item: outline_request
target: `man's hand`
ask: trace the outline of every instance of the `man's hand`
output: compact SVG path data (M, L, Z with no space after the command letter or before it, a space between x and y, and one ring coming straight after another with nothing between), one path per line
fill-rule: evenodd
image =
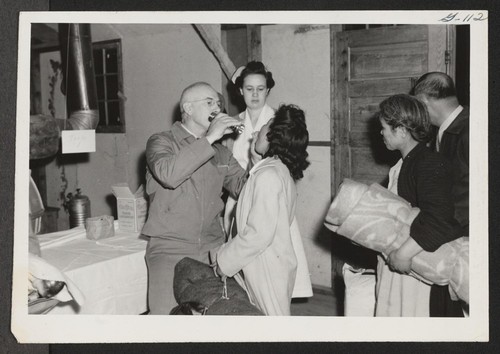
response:
M234 126L238 126L242 123L240 121L223 113L219 113L212 121L210 125L206 134L206 137L210 144L212 144L216 141L223 137L224 135L232 133L234 131L230 128Z

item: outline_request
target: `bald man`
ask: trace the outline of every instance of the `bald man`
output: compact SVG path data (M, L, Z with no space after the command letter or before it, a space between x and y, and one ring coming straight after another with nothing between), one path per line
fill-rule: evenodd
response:
M148 269L148 301L150 314L169 314L170 310L177 305L173 293L174 265L185 256L208 263L208 251L219 246L225 241L220 219L220 214L224 207L221 195L223 187L236 199L246 180L247 174L233 157L229 150L216 141L233 132L231 127L239 125L239 121L221 112L221 103L217 92L206 82L197 82L186 88L182 93L180 100L180 106L182 121L174 123L170 130L154 134L148 139L146 151L147 168L146 175L146 190L149 196L149 205L148 218L141 232L149 238L146 254L146 261Z
M435 127L440 128L432 147L447 158L452 164L453 180L452 193L455 210L455 219L460 223L463 236L469 236L469 108L461 106L457 98L454 82L449 76L441 72L430 72L419 78L413 90L413 94L426 104L431 122ZM447 287L432 286L430 308L432 317L458 317L463 315L459 305L451 300Z

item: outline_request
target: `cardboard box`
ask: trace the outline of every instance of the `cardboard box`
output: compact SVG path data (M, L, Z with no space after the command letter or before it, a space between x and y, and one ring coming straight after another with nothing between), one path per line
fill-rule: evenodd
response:
M132 193L129 187L126 183L121 183L112 186L113 193L117 199L117 208L119 229L124 231L139 232L141 231L147 217L147 202L145 198L143 185L141 185L135 193Z

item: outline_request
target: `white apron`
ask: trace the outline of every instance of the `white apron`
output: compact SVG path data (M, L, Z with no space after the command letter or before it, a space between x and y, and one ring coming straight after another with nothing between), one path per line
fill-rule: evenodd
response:
M375 316L408 317L429 317L429 306L431 286L410 276L391 271L387 265L383 257L379 255L378 258L377 275L376 292L376 303ZM402 158L389 170L389 181L388 190L397 195L397 184L400 171L402 164Z

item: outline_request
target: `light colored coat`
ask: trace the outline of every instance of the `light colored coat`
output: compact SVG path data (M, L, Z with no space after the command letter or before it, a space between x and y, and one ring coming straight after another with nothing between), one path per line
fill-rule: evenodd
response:
M275 110L265 103L254 127L252 124L248 109L240 113L236 118L244 123L244 130L239 134L237 135L236 139L227 139L226 144L228 148L232 151L234 157L238 162L242 168L247 169L250 159L250 149L252 138L252 134L259 131L275 114ZM234 216L234 209L237 201L230 196L229 195L225 206L224 221L224 227L227 234L231 233L230 232L232 220Z
M267 315L290 315L290 303L292 297L305 297L312 296L312 291L307 264L300 234L295 217L295 213L297 193L295 183L290 175L288 168L278 158L266 158L255 165L250 172L249 178L239 197L236 215L238 234L217 251L217 261L222 272L230 277L243 270L244 284L251 301Z

